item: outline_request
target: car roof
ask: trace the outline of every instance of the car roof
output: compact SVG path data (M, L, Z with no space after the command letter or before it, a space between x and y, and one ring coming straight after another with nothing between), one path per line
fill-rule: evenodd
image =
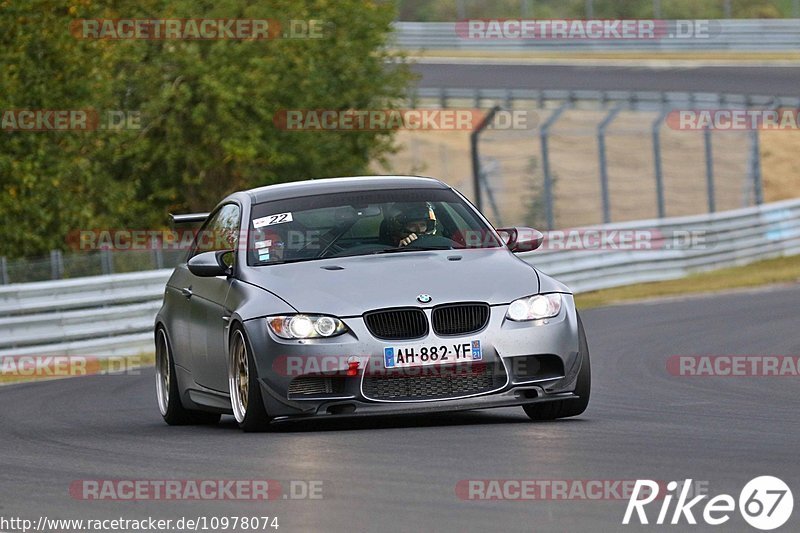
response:
M244 192L250 196L254 204L275 200L298 197L343 192L394 189L448 189L448 185L434 178L414 176L359 176L355 177L346 177L317 179L276 184L252 189Z

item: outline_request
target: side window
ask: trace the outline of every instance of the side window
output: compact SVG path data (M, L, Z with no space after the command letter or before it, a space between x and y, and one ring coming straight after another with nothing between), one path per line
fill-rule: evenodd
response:
M240 210L238 206L234 204L226 204L217 211L203 226L197 234L191 256L204 252L226 250L236 250L238 244L240 215Z

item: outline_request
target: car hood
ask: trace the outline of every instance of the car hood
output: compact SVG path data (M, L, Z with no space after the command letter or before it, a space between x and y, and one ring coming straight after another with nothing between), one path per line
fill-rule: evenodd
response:
M467 250L421 251L339 258L248 268L242 280L274 293L300 312L330 314L344 317L359 315L367 311L381 308L420 305L416 298L421 294L429 294L432 299L429 306L458 301L476 301L498 304L508 303L517 298L538 293L540 281L534 268L516 257L505 249L471 249Z

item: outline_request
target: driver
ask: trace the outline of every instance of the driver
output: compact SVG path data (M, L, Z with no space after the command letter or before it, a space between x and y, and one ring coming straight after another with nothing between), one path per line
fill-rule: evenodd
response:
M402 247L408 245L422 235L430 234L434 231L436 219L432 209L425 203L415 203L402 206L399 212L390 219L389 235L394 246Z

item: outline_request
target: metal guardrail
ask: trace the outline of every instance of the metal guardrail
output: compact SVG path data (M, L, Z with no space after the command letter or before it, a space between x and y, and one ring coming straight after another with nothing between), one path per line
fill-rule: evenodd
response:
M533 50L584 51L605 51L609 50L669 52L674 51L797 51L800 47L800 19L719 19L708 21L711 28L708 35L682 38L640 39L509 39L471 39L460 36L456 29L456 22L394 22L394 47L406 50L432 49L480 51L529 51Z
M595 226L582 229L617 230L647 230L658 237L650 242L651 249L559 250L541 250L520 255L545 273L555 276L577 292L616 287L626 284L679 278L691 273L727 266L739 265L766 258L800 254L800 200L789 200L730 211L683 217L647 220ZM93 355L98 357L152 352L153 319L160 304L169 270L145 272L5 286L0 288L0 356L21 355ZM689 232L703 237L702 246L670 247L672 236Z
M0 287L0 356L21 355L50 355L73 354L98 356L129 355L152 352L152 334L154 317L164 293L165 284L172 270L153 271L11 285Z
M556 277L578 292L610 288L636 283L676 279L694 273L729 266L736 266L767 258L800 254L800 200L788 200L735 210L708 214L600 225L581 229L630 230L643 230L659 237L650 242L650 249L627 249L540 251L523 254L523 258L545 273ZM674 246L674 236L686 236L691 231L702 238L702 244L690 246Z
M800 96L753 95L700 92L673 92L610 90L520 89L452 88L415 88L411 96L412 101L419 103L435 102L440 107L447 108L455 101L467 100L477 108L486 107L488 103L501 103L507 108L512 109L515 101L532 102L538 108L547 108L566 101L576 106L589 108L621 105L625 111L655 111L686 108L800 108Z

